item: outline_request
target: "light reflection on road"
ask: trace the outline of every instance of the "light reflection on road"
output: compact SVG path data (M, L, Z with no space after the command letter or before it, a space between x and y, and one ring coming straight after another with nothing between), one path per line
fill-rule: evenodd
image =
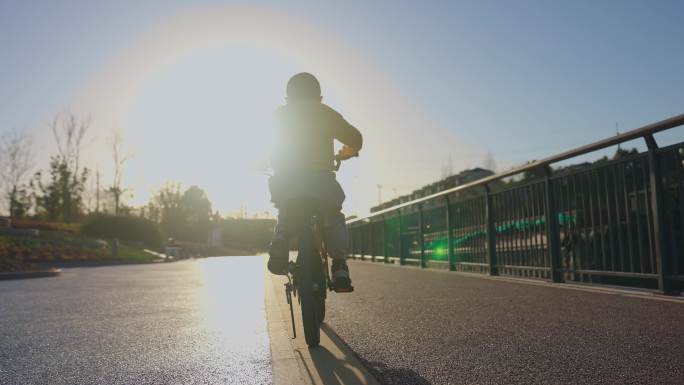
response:
M225 257L167 263L87 268L66 268L60 277L0 282L0 385L43 383L58 384L271 384L271 357L264 313L264 259L259 257Z
M198 262L198 270L203 284L197 291L197 300L201 310L205 328L216 337L226 352L248 356L256 354L261 354L264 346L268 347L268 338L264 306L264 268L263 259L256 257L226 257L205 259Z

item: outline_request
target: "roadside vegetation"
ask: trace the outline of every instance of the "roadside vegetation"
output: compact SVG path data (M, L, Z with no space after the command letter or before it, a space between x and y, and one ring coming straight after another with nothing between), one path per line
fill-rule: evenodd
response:
M10 131L0 136L0 272L30 270L43 266L77 263L141 263L150 262L160 257L144 251L173 255L174 259L198 256L237 255L253 254L266 249L275 220L269 219L227 218L214 211L205 191L196 185L183 189L179 183L169 182L162 186L146 204L137 207L126 204L134 194L124 184L124 170L130 155L125 148L122 134L114 129L106 141L111 160L108 175L82 162L81 152L87 144L93 142L89 135L91 119L66 111L57 115L50 124L54 140L54 151L44 169L36 168L33 138L24 131Z
M105 262L132 263L145 263L152 262L156 257L146 252L137 245L120 243L116 257L112 254L111 247L107 242L78 236L74 236L63 233L59 234L48 234L37 237L30 237L4 236L0 237L0 272L34 270L46 268L57 264Z

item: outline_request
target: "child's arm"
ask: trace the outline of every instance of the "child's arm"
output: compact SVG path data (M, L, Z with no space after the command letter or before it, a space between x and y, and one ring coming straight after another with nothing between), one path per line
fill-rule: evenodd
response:
M363 139L361 133L353 126L346 121L340 114L335 112L333 115L333 122L332 126L334 138L338 140L347 147L349 147L346 151L357 155L361 149L363 144Z

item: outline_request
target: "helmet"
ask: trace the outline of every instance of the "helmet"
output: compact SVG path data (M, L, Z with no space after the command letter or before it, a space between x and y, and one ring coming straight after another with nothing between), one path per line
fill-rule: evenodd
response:
M287 84L286 93L287 97L293 99L314 99L319 100L321 97L321 89L318 81L311 73L302 72L291 77Z

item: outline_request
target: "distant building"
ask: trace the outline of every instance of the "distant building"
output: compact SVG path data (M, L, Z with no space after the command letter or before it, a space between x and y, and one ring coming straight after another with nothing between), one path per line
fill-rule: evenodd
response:
M553 171L554 175L565 175L580 171L583 171L588 169L592 167L592 163L588 162L583 163L570 165L556 169Z
M457 174L449 176L441 180L425 186L419 189L415 190L410 194L404 195L381 204L377 206L371 207L370 212L373 213L379 211L416 199L428 196L434 194L487 177L496 174L489 170L481 168L474 168L472 169L465 170Z

